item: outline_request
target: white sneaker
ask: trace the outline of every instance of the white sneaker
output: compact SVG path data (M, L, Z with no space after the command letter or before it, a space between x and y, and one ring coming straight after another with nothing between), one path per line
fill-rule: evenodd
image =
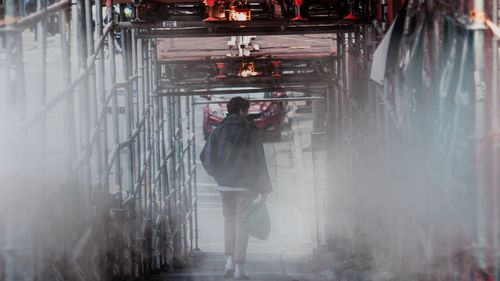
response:
M249 279L249 275L248 277L244 272L243 264L241 264L237 263L235 268L234 275L234 279L237 280L244 280Z
M225 278L232 278L234 275L235 268L232 257L231 256L226 258L226 262L224 271L223 276Z

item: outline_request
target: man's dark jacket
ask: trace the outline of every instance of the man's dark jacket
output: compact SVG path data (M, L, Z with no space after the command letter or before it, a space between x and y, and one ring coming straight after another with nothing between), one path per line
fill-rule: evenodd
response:
M231 114L224 119L221 125L216 128L209 137L201 153L200 158L203 165L209 175L213 176L218 184L227 187L241 187L250 189L260 193L265 193L270 192L272 188L267 168L262 142L252 127L250 122L243 116L236 114Z

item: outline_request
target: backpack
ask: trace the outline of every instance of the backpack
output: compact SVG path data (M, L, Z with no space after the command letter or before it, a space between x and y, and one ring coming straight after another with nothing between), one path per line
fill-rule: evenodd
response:
M216 177L218 171L217 150L217 139L216 134L217 136L217 127L210 135L207 140L204 146L200 155L200 159L204 168L211 177Z

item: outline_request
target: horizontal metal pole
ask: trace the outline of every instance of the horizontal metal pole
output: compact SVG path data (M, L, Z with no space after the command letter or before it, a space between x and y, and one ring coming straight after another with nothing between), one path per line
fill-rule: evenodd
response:
M171 150L165 155L166 156L162 158L164 159L161 159L160 165L160 169L163 170L166 166L168 162L168 161L173 155L173 151Z
M230 77L218 79L214 77L210 78L203 77L191 79L186 79L182 80L178 79L159 79L161 83L164 83L164 86L158 87L164 89L197 89L193 87L200 89L215 88L228 89L236 87L260 88L265 87L275 87L279 86L284 87L290 87L294 86L301 87L325 87L326 84L334 82L333 73L329 74L314 74L298 73L283 75L278 77L266 76L240 77Z
M142 165L139 177L136 181L133 192L131 195L131 196L124 200L123 205L125 205L133 201L136 197L138 191L146 175L146 173L148 168L148 164L152 155L151 150L149 150L148 149L145 163Z
M162 172L161 170L158 170L155 175L154 179L154 183L155 185L159 182Z
M187 150L191 148L191 144L188 142L184 147L182 151L182 155L184 156L187 151Z
M14 28L18 30L20 29L25 29L30 27L34 24L41 20L48 15L70 7L72 2L69 0L63 0L53 4L42 10L36 12L15 22L9 23L3 26L0 31L9 32L13 30L10 28Z
M143 115L140 122L138 127L134 130L128 139L120 144L121 147L123 148L131 144L138 136L140 132L145 125L145 120L146 114L143 114ZM148 113L147 115L149 115Z
M172 189L171 189L169 193L165 198L165 200L170 200L175 194L178 190L178 188L174 188Z
M181 132L181 128L179 127L175 130L174 134L174 138L178 138L178 136L179 136Z
M104 42L107 36L114 27L113 23L111 22L110 21L105 27L103 31L103 35L101 36L97 42L94 47L94 55L87 60L87 64L90 68L90 65L94 63L97 57L99 52L104 45Z
M140 127L136 128L130 136L124 141L115 146L113 150L112 155L108 164L105 172L108 174L117 158L118 153L124 148L128 146L138 137L140 132L142 128L145 124L145 117L147 116L143 116L140 125ZM128 85L128 82L124 83Z
M160 29L166 26L173 25L177 28L192 28L194 27L199 28L203 28L207 26L201 21L160 21L158 22L115 22L116 27L122 29L136 29L151 30Z
M205 65L215 66L216 63L225 63L226 65L237 64L241 65L242 62L247 62L268 63L270 64L274 61L278 61L282 64L277 68L281 71L291 69L297 69L297 64L316 62L325 62L323 61L332 62L338 60L339 56L323 53L319 55L315 53L299 53L295 52L291 54L287 53L282 58L280 54L272 54L262 53L263 49L259 49L261 53L253 55L250 57L229 57L225 56L221 57L215 56L208 57L203 53L214 49L193 49L191 50L179 50L185 52L189 51L196 52L202 52L197 56L191 56L187 59L184 57L174 57L167 59L159 59L158 64L167 66L176 65L186 65L194 67L196 66ZM221 49L221 51L227 52L227 49Z
M92 147L96 144L97 138L102 126L103 122L107 115L107 110L109 102L110 102L114 92L117 88L129 84L126 82L120 83L115 84L109 89L105 99L105 103L102 106L99 112L97 125L93 129L88 147L82 154L82 155L78 157L76 162L75 167L80 167L84 162L85 156L90 157L90 152ZM138 124L139 128L134 131L132 135L132 139L136 137L145 123L145 118L149 115L149 111L147 108L143 113L142 117Z
M90 74L90 70L92 65L95 61L97 57L95 54L88 62L88 66L86 70L80 71L76 79L72 81L70 85L65 89L63 90L48 102L45 106L41 108L29 119L21 125L20 130L26 130L30 127L35 124L39 121L44 120L42 117L51 109L66 98L69 95L73 94L74 89ZM121 88L127 87L133 80L137 79L138 75L135 75L130 78L131 80L118 83L115 85L116 89ZM109 103L109 100L106 101Z
M320 90L324 91L330 85L335 82L324 79L315 79L313 78L309 81L292 81L293 79L286 81L273 81L265 80L243 81L237 81L232 83L228 82L229 83L209 81L200 81L188 83L164 84L163 89L177 90L176 94L178 93L183 94L179 91L191 92L195 92L199 90L206 89L207 87L212 88L224 89L245 88L253 87L263 89L259 91L254 91L261 93L267 89L277 87L280 85L286 88L290 87L291 91L293 91L292 87L299 91L296 87L302 87L303 89L316 90ZM175 95L174 93L166 91L162 92L158 91L153 93L162 96ZM194 94L188 96L198 96L204 92L200 92L200 94Z
M309 34L342 33L353 32L357 24L364 23L360 21L354 22L335 19L329 20L313 20L302 22L296 22L285 20L255 20L243 22L227 22L223 21L217 22L185 21L180 21L160 22L156 24L126 23L117 23L118 27L123 28L138 28L146 31L140 31L137 38L182 38L232 36L243 35L286 35Z
M324 99L324 97L299 97L295 98L282 98L262 99L250 99L250 102L280 102L299 101L320 100ZM213 104L228 103L228 100L219 100L215 101L195 102L192 103L196 105Z
M88 70L87 72L82 72L78 75L76 79L72 81L68 88L63 90L53 98L49 101L48 101L46 105L40 109L29 119L21 125L19 129L25 131L23 130L28 130L31 126L44 119L40 117L42 117L51 109L60 102L64 100L67 96L73 94L73 91L88 74Z
M356 21L330 18L312 18L306 21L294 21L287 19L254 18L254 19L247 21L213 21L189 20L170 20L164 21L160 20L155 22L116 22L117 27L127 29L136 29L160 31L187 28L185 29L200 28L205 28L209 27L214 28L238 29L261 28L276 28L278 29L282 27L300 29L298 28L315 27L325 28L332 27L353 27L356 25L366 23L365 21L359 20Z
M118 154L121 150L121 148L120 144L118 144L114 146L110 159L110 160L107 165L105 172L106 173L108 174L113 166L117 158Z
M186 180L185 180L183 184L185 187L188 186L192 178L191 174L190 176L188 176Z
M0 28L0 34L19 33L23 32L26 28L19 28L12 26L8 27L6 27Z
M141 39L168 38L189 38L210 37L233 36L246 36L257 35L261 36L270 35L287 35L310 34L320 34L343 33L355 32L355 28L351 26L311 27L297 28L289 28L281 31L279 28L267 29L260 28L232 29L219 29L211 30L208 28L201 27L189 28L183 28L157 31L155 30L139 32L137 37Z
M207 89L200 91L175 92L163 92L161 91L157 94L160 96L195 96L208 95L243 94L260 93L268 91L278 92L283 91L298 91L306 93L322 93L328 87L318 88L315 89L310 87L294 87L292 86L288 87L274 86L265 87L256 89L241 89L213 90Z

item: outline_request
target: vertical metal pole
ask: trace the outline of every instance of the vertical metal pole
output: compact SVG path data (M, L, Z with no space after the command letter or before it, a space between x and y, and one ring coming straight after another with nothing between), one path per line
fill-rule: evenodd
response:
M103 110L104 117L103 118L103 123L100 130L99 147L101 147L101 152L99 162L101 163L100 174L101 178L100 179L102 191L106 192L109 191L109 175L106 170L108 163L108 123L107 110ZM98 97L101 108L107 108L106 100L105 79L104 47L98 51L97 62L97 69L96 76ZM95 0L96 12L96 19L95 19L98 38L103 38L103 25L102 4L102 0Z
M194 239L195 247L194 251L200 251L199 246L199 241L198 237L199 233L198 222L198 198L197 183L198 181L197 176L196 161L197 157L196 146L196 111L196 107L194 97L191 98L192 116L191 122L192 138L193 143L192 150L192 159L194 167L193 173L194 195L193 201L194 203Z
M36 31L37 37L37 46L39 50L40 58L41 77L39 87L40 92L39 105L41 108L45 106L46 102L47 90L47 39L46 20L46 16L38 22ZM46 129L45 116L42 116L43 120L40 121L41 125L40 132L40 142L39 144L42 149L42 156L45 160L45 153L46 145L45 141ZM46 0L38 0L37 3L38 11L44 10L46 7Z
M179 207L181 208L179 211L181 217L182 229L182 234L183 254L186 255L187 253L187 236L186 213L186 209L187 205L186 198L187 197L185 185L185 172L184 161L185 163L184 154L183 134L182 113L182 106L181 97L177 95L176 100L176 118L177 127L176 129L178 134L177 139L177 143L178 159L179 173L178 177L179 197Z
M139 108L139 101L140 81L142 78L138 62L139 47L141 40L136 38L136 30L134 29L131 34L132 48L132 65L131 63L132 70L132 74L138 76L133 82L131 98L132 102L132 109L133 119L137 127L138 126L141 118L141 114ZM134 168L137 173L135 181L139 178L140 174L140 137L137 137L134 142L135 146L134 153L134 162L135 166Z
M18 32L13 30L13 26L8 26L5 28L9 31L5 34L6 44L6 55L7 91L0 91L2 98L1 104L5 106L1 113L3 118L0 122L3 123L2 129L6 130L13 124L19 124L18 109L18 73L19 69L17 55L22 50L22 46L17 45L17 39L20 35ZM4 260L4 272L3 276L6 281L12 281L16 280L17 267L16 250L12 249L8 249L8 247L13 248L17 246L16 235L15 230L18 223L14 217L6 215L5 220L5 246L2 246L1 253ZM5 19L14 19L18 14L18 8L19 1L7 1L5 4Z
M38 103L41 109L46 105L47 87L47 50L46 17L44 17L38 21L36 28L36 32L37 46L40 57L40 71L41 77L39 85L40 94ZM38 138L39 156L34 157L39 159L39 163L37 163L36 171L34 172L37 176L37 180L42 188L46 185L46 158L47 154L46 147L46 134L47 127L45 115L41 116ZM34 246L33 263L35 280L37 280L37 276L41 274L39 267L39 265L43 259L43 254L42 254L44 245L43 240L40 236L34 236ZM37 0L37 11L43 11L46 7L46 1L42 0ZM32 224L36 228L35 232L39 232L44 225L38 224ZM38 197L40 192L36 192L32 196Z
M109 40L110 76L112 101L112 126L114 146L112 150L117 149L117 154L113 164L114 168L114 185L118 187L118 199L121 207L123 203L123 190L121 164L121 149L119 148L120 140L120 128L118 106L118 100L116 84L117 83L116 62L115 32L113 28L110 33ZM120 241L116 245L117 262L119 265L118 272L119 275L123 275L124 271L123 264L123 255L122 242ZM108 19L114 24L114 7L112 4L109 9ZM117 221L117 225L121 224Z
M12 29L9 25L6 29L11 31L6 34L7 60L8 74L10 93L6 93L9 103L14 104L16 109L14 113L12 113L12 117L6 116L10 119L12 118L14 122L22 122L26 117L27 108L26 110L25 82L23 58L23 43L21 33ZM22 2L18 0L13 0L9 1L6 1L5 18L10 19L14 19L20 15L20 7L22 7Z
M165 224L167 220L167 205L166 198L168 195L168 186L166 170L165 161L165 153L166 155L165 146L164 124L163 103L163 98L158 96L159 122L159 159L160 157L159 169L161 186L160 187L161 191L160 200L161 206L160 213L162 222L160 231L161 235L160 237L161 265L162 266L167 263L167 256L166 252L168 243L164 240L167 234L167 229Z
M71 174L71 168L76 157L76 141L75 128L74 105L73 95L68 95L65 101L65 109L64 107L65 115L64 121L65 123L64 128L65 132L64 133L66 141L66 150L67 154L65 163L66 163L65 169L67 174ZM69 10L63 10L61 13L61 41L63 76L64 86L69 87L71 83L71 54L70 47L71 38L70 17Z
M117 148L120 142L119 131L118 101L116 85L116 75L115 38L115 34L113 29L110 33L109 43L110 71L110 75L112 91L112 117L113 121L112 126L113 126L114 148ZM123 201L122 187L121 166L121 152L119 151L116 157L114 164L114 174L115 180L114 184L118 185L119 191L119 195L120 205ZM108 18L113 22L114 20L114 9L112 5L109 10Z
M136 183L140 180L142 167L141 166L141 134L139 133L131 144L130 149L132 150L133 170L135 173L135 178L132 174L132 190L131 195L136 197L133 211L136 217L133 221L133 231L130 233L136 238L140 237L138 232L142 227L141 201L140 197L141 195L140 186L138 191L135 189ZM140 77L140 72L138 64L138 56L140 48L139 46L142 41L135 37L136 30L134 29L131 33L132 48L131 49L132 62L130 66L132 74L133 75L138 77L132 81L132 91L130 94L130 108L132 115L132 120L135 124L134 128L137 129L140 124L141 117L141 113L139 109L139 83L142 78L142 74ZM132 254L132 276L137 276L139 272L137 269L140 268L140 256L138 252L140 239L136 239L134 238L132 242L133 247Z
M16 94L17 96L17 117L19 121L25 120L27 117L27 106L25 86L25 75L23 53L23 39L21 33L17 33L16 42L16 51L15 55L16 55L17 66L16 81L18 90Z
M179 169L179 164L181 160L179 158L178 132L177 121L177 105L176 107L177 100L175 96L171 96L171 113L170 117L172 121L173 155L173 179L175 190L174 188L173 203L173 211L175 215L175 227L176 231L174 243L176 244L176 257L179 258L182 254L182 249L180 248L182 241L181 242L182 234L182 220L180 216L180 211L179 206L181 187L179 181L180 172Z
M80 128L80 151L84 151L89 148L90 128L90 124L89 120L90 116L90 103L89 82L89 77L85 77L79 86L79 93L80 116L79 120ZM88 71L87 66L87 58L88 54L87 49L87 30L85 22L86 22L86 5L85 1L77 1L76 10L77 11L76 18L78 57L78 62L79 68L83 71ZM91 190L89 187L91 183L90 164L90 157L85 159L85 164L83 168L81 197L83 195L86 202L90 197L89 191Z
M146 49L144 40L140 39L138 41L138 71L140 76L138 81L139 85L137 97L137 105L136 105L138 116L142 116L144 119L144 124L139 135L137 144L139 165L140 169L138 170L147 169L144 165L147 165L146 161L147 157L146 144L146 133L147 111L145 110L146 106L145 81L145 66L144 68L146 53ZM142 226L144 226L147 212L146 205L146 175L145 173L138 190L139 215L140 221L139 223L140 227L138 237L145 238L142 230ZM144 274L144 248L142 246L141 258L139 258L139 274Z
M96 67L95 63L90 66L89 85L89 91L90 107L91 109L90 114L92 127L96 130L98 130L99 111L98 100L99 98L97 90L96 81ZM92 9L92 0L85 0L85 17L86 34L87 50L90 55L94 55L95 52L94 47L94 33ZM94 162L95 162L95 168L98 176L97 189L102 190L100 174L102 173L103 165L102 159L98 159L102 156L102 148L100 144L100 136L98 133L97 142L95 145L95 149L97 157ZM89 147L89 152L93 151L93 148ZM98 6L96 4L96 10L99 10ZM97 18L96 22L100 20Z
M144 96L144 69L143 65L144 61L144 53L143 42L142 38L137 40L138 50L138 54L137 69L139 77L138 78L137 101L136 106L135 104L137 115L137 123L138 125L143 115L145 119L145 111L143 110ZM137 146L138 172L138 178L141 177L141 173L144 162L145 153L143 148L144 144L144 126L143 126L138 136L137 142ZM138 212L142 224L143 217L143 213L142 192L144 184L144 180L142 178L142 182L139 187L138 194L139 209ZM141 235L142 238L142 232Z
M176 144L175 111L175 98L172 96L168 96L168 106L169 128L169 132L170 150L172 151L171 160L171 182L173 186L172 193L170 200L171 204L172 220L172 228L175 232L173 236L173 253L174 259L178 258L179 252L179 223L177 199L178 198L177 194L179 188L177 180L178 175L176 167L178 159L177 158Z
M128 42L130 38L128 36L128 31L125 29L121 29L121 36L122 53L123 75L123 79L129 83L125 89L124 105L125 105L125 129L127 137L130 138L132 134L132 120L133 120L131 87L133 86L130 80L130 76L131 64L130 66L131 58L130 60L131 52ZM129 194L132 194L134 185L134 167L133 163L134 159L133 152L133 142L130 142L126 149L128 154L127 164L128 172L127 176L129 188L128 189ZM122 20L124 17L124 5L120 5L120 16Z
M154 178L153 161L152 156L154 144L152 142L153 138L152 125L153 115L151 112L152 109L151 92L151 40L147 39L146 42L146 57L145 70L146 72L145 77L146 93L145 91L146 99L146 110L148 110L148 117L146 125L146 136L147 166L148 167L147 172L146 191L147 195L146 199L147 209L147 219L151 228L154 221L153 216L153 192ZM148 257L149 255L149 260L147 262L147 266L148 270L151 270L152 264L152 252L153 251L149 250ZM153 237L149 236L147 239L149 239L151 244L152 242ZM150 244L148 248L152 250L152 245Z
M192 133L191 122L191 105L189 97L185 97L186 128L188 134L187 139L187 145L188 145L186 153L187 155L186 160L188 165L187 172L187 177L189 180L187 188L188 188L187 205L188 210L189 214L189 241L190 253L192 253L194 249L193 240L193 230L194 232L193 225L193 190L192 181L193 177L192 170L193 163L192 162L192 152L191 154L193 143L192 141L194 136Z
M156 64L155 62L156 54L153 50L153 64L152 79L154 83L152 94L153 95L152 100L153 104L154 118L153 124L154 128L154 148L155 178L155 195L160 204L158 214L162 214L163 207L162 184L163 186L161 167L161 156L160 143L161 139L160 135L161 127L160 129L161 124L160 119L161 112L161 108L160 103L161 99L156 93L156 85L157 81L154 79L156 76ZM159 179L156 175L160 175ZM158 266L161 266L161 260L160 263ZM154 47L151 48L154 50Z
M312 161L313 182L314 204L315 214L316 234L316 237L317 247L320 247L320 225L318 197L317 174L317 169L318 169L316 161L317 161L316 151L317 149L317 141L314 140L316 134L317 133L313 131L311 134L312 157Z
M144 194L145 196L144 201L147 214L147 218L150 218L150 209L148 203L149 186L150 170L150 165L147 159L149 159L150 147L149 145L150 141L150 132L149 134L150 118L151 114L148 112L148 116L145 122L145 135L144 133L145 156L148 155L145 159L145 165L147 165L147 174L145 182L146 184L146 188ZM144 53L144 98L144 112L149 111L149 93L150 95L149 88L149 54L149 40L145 40L143 46L145 50Z
M499 208L500 201L499 200L498 184L499 184L497 170L498 172L498 163L499 151L496 142L492 147L492 180L493 202L493 248L495 253L499 251L500 244L499 237L500 233L498 220L500 219ZM491 106L492 126L492 131L497 131L499 123L498 107L499 105L498 81L499 73L498 66L499 62L498 51L498 42L496 37L492 35L492 75L491 79L492 83L492 99ZM493 268L495 268L494 273L494 281L500 281L500 257L495 254ZM492 3L492 21L496 24L498 24L498 0L494 0Z
M167 100L164 98L162 98L162 106L163 126L162 124L163 130L163 138L164 158L165 165L164 168L165 174L166 188L165 197L169 196L172 190L172 184L170 180L170 175L169 164L170 158L166 158L168 154L170 149L169 144L168 119L166 121L164 117L168 117L167 112L164 108L168 108ZM171 207L170 200L169 197L166 201L166 214L165 218L168 218L169 223L171 223L171 219L172 212ZM166 247L166 256L168 257L170 247ZM167 244L170 243L170 236L166 236L167 241L166 242ZM168 229L171 225L166 225Z
M483 142L488 133L487 101L489 101L486 90L484 57L485 49L485 26L481 21L476 21L471 28L474 29L474 56L475 62L474 66L475 96L474 112L475 116L475 134L477 141L475 145L476 149L476 154L481 160L476 161L476 175L477 197L477 239L478 249L483 249L487 247L486 226L486 211L487 207L486 192L488 184L488 165L482 156L483 146ZM474 0L474 8L477 13L483 13L485 4L483 0ZM480 266L484 268L486 261L485 253L481 250L477 253Z
M149 97L148 86L148 80L149 78L147 70L148 65L147 61L148 51L148 40L142 40L142 73L143 73L141 98L142 102L142 112L145 114L144 125L142 132L142 140L143 164L145 171L141 189L142 197L142 215L143 225L147 227L149 220L149 212L148 197L150 168L149 159L150 152L149 149L149 123L151 115L148 108L149 104L148 95ZM147 271L147 257L150 253L146 253L147 249L144 249L143 271ZM144 230L141 236L147 241L148 237L145 236Z
M152 241L156 240L154 237L156 230L157 205L158 193L158 187L157 174L158 168L156 164L156 143L157 145L156 138L157 136L155 128L155 123L157 123L156 117L158 117L154 115L154 107L156 102L154 98L155 92L155 50L155 46L154 41L150 39L149 42L149 69L150 75L149 84L150 88L149 95L150 105L150 109L153 113L151 118L150 145L150 149L153 154L151 158L152 174L152 187L151 194L152 198L151 203L152 216L151 218L153 229L153 234ZM152 261L155 271L157 268L156 258ZM152 256L155 253L151 253Z
M171 213L169 197L168 197L171 191L171 187L169 167L169 160L167 157L169 153L168 139L167 118L168 118L166 109L167 107L166 98L162 97L161 100L162 132L162 155L163 169L162 167L163 181L165 186L164 189L164 198L162 198L165 207L164 212L164 219L165 225L164 229L165 233L163 237L164 237L165 241L164 240L165 247L164 252L165 258L165 262L168 262L169 252L169 243L170 235L167 235L168 231L170 227L169 223L171 223Z
M172 209L172 199L170 195L175 189L175 183L171 180L173 179L172 175L172 156L169 154L169 158L164 160L165 162L166 180L168 184L167 189L165 196L169 196L166 200L169 225L168 226L171 230L174 229L174 217ZM166 153L165 157L171 152L172 146L171 124L170 105L170 97L166 97L168 98L163 98L163 103L165 106L162 113L166 116L166 124L164 124L163 127L166 125L167 132L165 137ZM170 243L172 237L169 235L167 243ZM174 244L173 255L175 252L175 246Z
M324 194L326 197L325 202L328 202L323 205L323 214L318 214L325 218L329 217L325 215L330 212L329 211L330 204L332 204L330 198L332 193L333 186L335 182L333 181L334 177L333 173L334 169L334 163L336 159L333 158L334 153L333 148L335 144L334 135L334 118L335 114L333 100L334 102L334 95L332 83L330 83L326 92L326 136L325 146L326 152L326 156L328 160L324 169L326 169L333 172L326 172L326 179L329 184L330 185L326 185L326 193ZM329 219L324 219L323 224L323 243L328 241L328 233L329 222L333 220ZM333 69L335 69L335 62L333 62ZM332 74L332 80L334 80L334 74Z

